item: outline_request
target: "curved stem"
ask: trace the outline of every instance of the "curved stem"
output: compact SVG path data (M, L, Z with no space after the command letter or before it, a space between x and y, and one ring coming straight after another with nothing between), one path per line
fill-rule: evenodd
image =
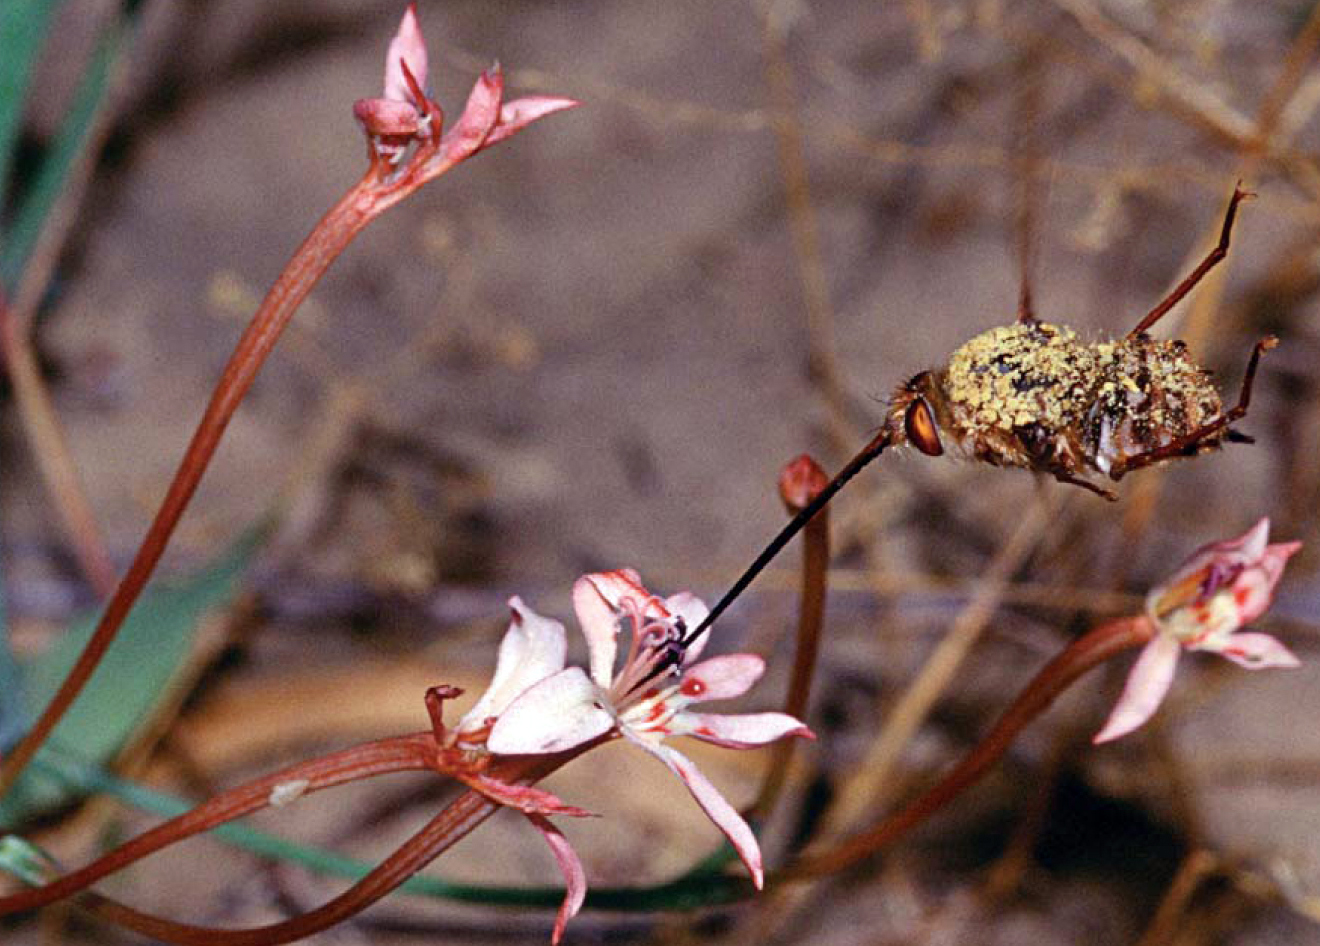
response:
M232 416L294 312L331 263L380 209L377 194L388 187L381 182L379 167L375 164L323 217L295 253L245 330L224 370L159 509L131 565L117 587L84 650L32 728L0 765L0 798L10 788L90 678L149 579L205 471Z
M1118 619L1104 623L1073 642L1038 673L1004 713L994 727L960 763L929 790L899 812L830 850L801 858L780 875L780 879L798 879L839 871L865 858L898 838L933 814L977 781L1007 750L1020 731L1047 709L1060 694L1085 673L1118 654L1145 644L1153 635L1153 625L1145 616Z
M97 881L162 848L267 807L277 786L305 782L300 792L309 793L344 783L393 772L433 769L435 758L435 744L431 733L418 733L367 743L292 766L227 791L121 845L100 858L41 887L0 898L0 916L44 906L81 891Z
M165 942L185 946L272 946L293 941L325 929L359 912L386 895L478 826L501 806L482 795L469 790L448 806L361 880L322 906L291 919L261 927L241 930L202 927L157 917L97 895L90 895L88 906L105 919Z
M798 719L805 719L818 655L825 610L830 546L829 511L827 506L806 525L803 535L801 572L801 590L794 660L783 712ZM776 743L764 781L751 810L757 817L766 817L773 810L786 781L788 769L797 741L785 739ZM820 479L824 480L824 474L814 462L810 465L820 472Z

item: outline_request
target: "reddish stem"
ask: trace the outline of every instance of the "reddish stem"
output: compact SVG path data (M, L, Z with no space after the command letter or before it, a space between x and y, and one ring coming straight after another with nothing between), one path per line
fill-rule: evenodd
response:
M187 946L272 946L293 941L325 929L354 915L382 898L478 826L500 806L483 795L470 791L460 796L367 875L342 893L321 906L291 919L257 928L233 930L197 926L150 915L96 895L89 905L105 919L165 942Z
M977 781L1007 750L1020 731L1047 709L1064 690L1088 671L1124 651L1143 645L1151 639L1154 628L1147 617L1137 616L1106 622L1072 643L1039 672L1004 713L994 727L966 757L937 784L898 813L830 850L802 858L787 870L781 879L792 879L837 872L867 857L898 838L933 814Z
M101 879L165 847L267 807L277 785L306 780L304 794L385 773L434 769L437 751L431 733L419 733L371 742L298 764L227 791L121 845L95 861L43 886L0 898L0 916L42 907L78 892Z
M825 610L830 543L829 508L825 507L804 527L800 601L794 661L783 712L800 719L805 719L817 660ZM805 454L788 464L780 479L781 496L790 514L797 515L828 485L828 478L823 469ZM782 740L774 746L771 764L751 812L758 816L768 817L783 788L797 740Z
M59 689L32 728L0 765L0 798L9 789L90 678L155 569L178 522L197 487L232 416L293 313L330 264L369 221L383 209L381 197L394 188L382 182L382 164L374 162L366 175L323 217L296 252L253 317L230 358L157 513L133 561L110 600L91 638Z

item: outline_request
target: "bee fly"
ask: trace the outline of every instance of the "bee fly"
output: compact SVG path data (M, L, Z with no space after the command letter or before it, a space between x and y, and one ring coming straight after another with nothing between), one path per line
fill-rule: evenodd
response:
M1117 481L1133 469L1218 448L1225 441L1252 442L1229 426L1247 413L1254 374L1261 354L1278 343L1272 336L1258 342L1250 357L1237 406L1225 411L1209 371L1193 361L1184 342L1155 340L1145 333L1226 254L1238 203L1251 195L1237 187L1229 204L1219 242L1202 263L1127 335L1116 341L1085 343L1069 328L1041 322L1025 309L1015 325L997 327L975 337L954 352L946 367L919 373L894 392L885 426L890 443L909 443L927 455L941 455L948 444L962 456L1000 466L1020 467L1045 473L1113 500L1115 495L1082 476L1091 470Z
M685 645L704 633L806 523L848 482L892 444L910 444L927 455L943 455L948 444L964 457L996 465L1040 471L1114 501L1115 494L1084 477L1093 471L1117 481L1134 469L1219 448L1225 442L1253 442L1230 427L1247 413L1254 376L1262 353L1278 344L1272 335L1258 342L1250 356L1236 406L1226 410L1208 372L1190 357L1185 342L1155 340L1145 333L1226 256L1238 204L1252 195L1238 185L1232 195L1217 244L1194 270L1120 340L1090 343L1080 340L1072 329L1036 320L1025 285L1016 324L994 328L971 339L952 354L946 367L920 372L896 390L880 431L771 541L698 625L684 636Z

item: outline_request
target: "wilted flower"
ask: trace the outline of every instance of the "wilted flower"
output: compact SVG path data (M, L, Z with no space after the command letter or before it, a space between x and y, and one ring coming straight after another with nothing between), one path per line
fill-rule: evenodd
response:
M399 165L411 144L432 144L432 152L422 156L424 164L433 164L432 172L452 165L487 146L504 139L541 117L578 104L562 97L533 96L502 103L503 82L497 66L480 76L456 125L442 138L443 110L427 93L428 55L416 13L416 4L409 4L387 52L382 96L357 100L353 112L368 134L374 153L392 165Z
M1297 542L1268 545L1269 520L1265 517L1239 538L1209 545L1194 553L1177 573L1148 593L1145 612L1157 629L1130 672L1123 692L1108 721L1093 740L1096 744L1116 739L1138 728L1152 716L1170 687L1181 649L1216 652L1248 669L1298 666L1298 660L1284 645L1268 634L1239 630L1267 611L1287 560L1302 546Z

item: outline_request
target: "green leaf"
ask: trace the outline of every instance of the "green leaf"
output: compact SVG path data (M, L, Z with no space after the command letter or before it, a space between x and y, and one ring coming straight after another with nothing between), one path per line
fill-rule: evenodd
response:
M123 14L106 28L84 72L67 113L30 186L24 193L0 248L0 284L12 289L17 283L53 206L64 188L70 172L89 144L92 132L111 84L111 73L128 31L129 14Z
M53 859L43 849L16 835L6 835L0 838L0 870L10 874L32 886L40 886L59 874Z
M33 66L43 43L57 0L11 0L0 4L0 207L3 203Z
M238 579L258 548L266 529L250 530L216 561L180 584L149 587L129 615L86 688L53 731L48 744L89 761L106 764L172 692L172 687L190 655L201 615L232 598ZM23 668L24 696L33 718L56 692L95 628L97 615L90 615L77 623L38 658ZM63 782L29 770L0 804L0 825L12 825L26 817L73 799Z
M5 594L2 563L0 563L0 753L19 737L29 723L23 698L23 689L21 673L9 642L9 628L5 605Z

